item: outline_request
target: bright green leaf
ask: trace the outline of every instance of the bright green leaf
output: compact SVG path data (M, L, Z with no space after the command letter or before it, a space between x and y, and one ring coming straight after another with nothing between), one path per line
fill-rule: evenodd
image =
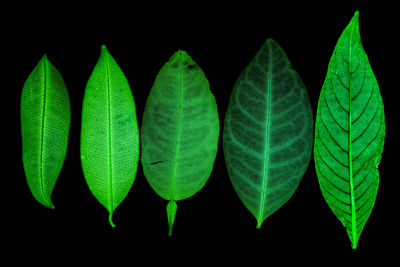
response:
M81 145L81 162L86 181L92 193L97 199L109 212L109 222L113 227L112 216L114 211L127 195L135 179L138 164L139 150L139 139L135 103L128 82L120 68L104 46L102 46L100 57L88 81L85 91L82 114Z
M208 81L200 68L185 51L177 51L162 68L157 76L147 101L143 116L141 132L142 148L142 162L144 173L149 183L156 193L165 199L170 201L167 207L167 211L169 227L169 235L171 235L175 215L177 208L176 201L190 197L203 187L211 174L218 147L219 127L218 113L215 99L210 90Z
M51 198L51 194L65 160L67 149L71 115L69 97L65 84L62 77L58 71L49 61L46 56L43 56L26 81L23 88L21 99L21 119L22 141L22 151L23 163L28 184L31 191L36 200L47 207L54 208Z
M241 74L236 83L232 92L226 115L223 136L223 145L226 164L231 181L240 199L247 208L255 216L258 229L264 220L289 200L300 182L309 164L312 150L312 141L313 123L311 107L307 93L301 78L292 67L283 49L273 39L267 39L254 58Z
M359 32L358 13L357 11L349 24L345 29L339 39L329 63L327 74L320 95L316 120L314 155L316 170L321 190L328 204L338 218L346 228L354 250L357 246L359 237L374 205L378 187L379 177L378 166L383 148L385 130L383 105L378 85L362 46Z

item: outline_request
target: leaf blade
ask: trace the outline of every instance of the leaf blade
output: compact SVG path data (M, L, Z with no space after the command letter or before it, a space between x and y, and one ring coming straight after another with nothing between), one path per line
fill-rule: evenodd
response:
M319 183L324 197L334 213L346 228L354 250L357 246L359 237L374 205L379 182L379 176L376 165L379 161L383 149L384 135L384 112L378 84L370 66L368 58L362 46L358 22L358 12L356 12L352 19L341 35L329 63L327 75L322 89L318 106L316 125L314 155Z
M201 69L185 51L178 50L162 68L156 78L147 101L143 115L141 132L142 150L141 160L145 177L155 192L163 198L170 201L167 209L169 225L171 231L177 206L175 202L192 196L202 188L210 176L218 148L219 124L217 106L214 97L209 89L208 81Z
M126 77L105 46L102 46L100 57L90 77L85 90L82 112L81 147L81 161L85 179L92 193L96 198L109 212L109 221L111 226L115 226L111 219L114 211L124 199L132 187L137 171L139 152L139 141L135 102Z
M22 155L24 167L28 185L34 198L41 204L50 208L55 208L51 200L51 195L56 182L65 160L68 144L70 121L70 106L68 93L65 84L61 75L51 62L44 55L27 79L24 85L21 97L21 121L22 143Z
M311 107L303 84L299 76L293 69L283 49L272 39L267 39L254 58L244 70L238 79L232 92L225 119L223 142L225 159L229 175L236 192L248 210L253 214L257 221L257 229L261 226L262 222L288 201L296 189L309 163L312 143L312 118ZM287 166L293 166L292 170L298 170L291 174ZM288 175L285 180L284 175Z

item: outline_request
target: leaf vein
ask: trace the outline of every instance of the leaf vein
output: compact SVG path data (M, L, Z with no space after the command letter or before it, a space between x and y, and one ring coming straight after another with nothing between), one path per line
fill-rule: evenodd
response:
M370 141L357 156L353 158L353 161L357 160L366 150L373 142L374 141L376 140L379 134L380 130L382 126L382 123L381 123L379 128L378 129L376 134Z
M337 122L330 109L330 105L329 107L328 102L325 94L325 92L323 96L325 103L325 104L329 113L330 117L332 118L336 125L337 124L341 130L348 134L349 132L349 131L345 129ZM321 119L322 121L322 117L321 115ZM349 114L349 112L346 113ZM344 111L346 111L345 109ZM340 107L340 104L339 105Z
M349 152L343 148L338 144L337 140L333 137L325 123L323 119L322 118L321 116L321 121L328 134L329 135L336 145L336 146L340 148L340 150L343 150L341 151L347 154ZM319 128L317 128L318 130L319 133ZM321 138L318 139L321 140Z
M323 142L321 138L318 138L318 141L324 146L327 151L333 158L334 159L341 165L346 168L349 168L349 166L345 164L338 160L334 154L335 153L333 153L328 149L327 145ZM318 133L319 132L319 128L317 128ZM322 158L322 155L321 156Z
M334 88L332 79L328 79L331 81L331 91L332 91L336 101L340 107L345 113L349 114L349 111L344 108L346 107L343 107L337 96L336 91L332 89ZM329 106L325 95L324 94L325 101L328 109L332 117L333 118L334 118L332 114ZM345 129L342 130L346 131Z
M352 97L351 101L355 101L358 96L360 95L364 88L365 78L365 74L364 72L363 79L360 89L357 94L353 97Z
M321 160L324 164L324 165L328 167L329 170L339 178L347 183L348 183L348 180L341 176L336 173L331 166L327 164L327 163L321 155L318 147L317 149L318 155Z
M365 105L363 109L360 113L358 117L353 121L352 120L352 124L356 123L358 120L364 113L368 106L371 99L372 99L373 91L374 91L372 88L371 93L368 99L366 104Z
M257 152L252 150L240 142L232 133L232 131L228 131L228 132L231 137L234 144L238 145L239 149L240 148L249 154L252 154L256 156L261 159L264 159L264 156L261 154Z

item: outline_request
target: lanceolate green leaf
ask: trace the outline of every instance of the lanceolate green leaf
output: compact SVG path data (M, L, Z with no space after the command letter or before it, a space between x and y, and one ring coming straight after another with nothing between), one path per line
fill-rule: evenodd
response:
M223 145L226 164L231 181L238 195L244 204L257 220L257 229L261 226L262 222L289 200L300 182L309 164L312 148L312 141L313 123L311 107L307 93L301 78L292 67L285 53L279 45L271 39L267 39L252 61L244 70L238 79L232 92L225 119L223 138Z
M104 46L102 46L100 57L88 81L85 91L82 114L81 145L81 162L86 181L92 193L97 199L109 212L109 222L113 227L112 216L114 211L127 195L135 179L138 164L139 150L139 139L135 105L133 97L128 82L120 68Z
M49 61L45 55L44 55L27 79L24 85L21 98L21 119L22 141L22 158L28 185L35 199L46 207L54 208L51 198L53 189L63 165L67 150L71 113L68 93L62 77L58 71Z
M167 208L167 212L169 228L169 235L171 235L174 218L177 210L176 201L190 197L202 188L210 176L218 147L219 123L216 103L214 97L209 89L209 84L203 72L200 68L185 51L177 51L162 68L157 76L147 101L143 116L141 133L142 147L142 162L144 173L149 183L158 195L169 201Z
M378 166L383 148L384 138L384 111L378 85L362 46L359 32L358 17L358 11L354 16L340 37L330 60L326 78L322 88L319 100L316 121L314 155L317 175L322 193L331 209L346 228L353 248L357 247L359 237L374 205L378 187L379 179Z

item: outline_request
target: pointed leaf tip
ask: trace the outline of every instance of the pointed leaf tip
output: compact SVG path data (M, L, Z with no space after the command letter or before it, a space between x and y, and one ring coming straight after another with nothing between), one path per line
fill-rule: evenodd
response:
M259 229L260 229L261 225L262 225L263 221L262 219L258 220L257 218L257 224L256 228Z
M266 41L266 45L269 47L273 48L278 47L280 47L278 43L273 39L272 38L268 38Z
M43 62L49 63L49 61L47 57L46 53L44 53L40 61L38 62L43 63L45 63Z
M358 243L358 237L355 241L351 241L351 246L354 251L356 250Z
M351 20L350 24L353 23L359 24L358 23L359 11L355 11L354 15Z
M46 198L44 201L45 202L41 202L44 206L50 209L55 209L55 205L53 203L51 199Z
M101 54L106 53L108 53L108 50L105 45L102 45L101 48Z

